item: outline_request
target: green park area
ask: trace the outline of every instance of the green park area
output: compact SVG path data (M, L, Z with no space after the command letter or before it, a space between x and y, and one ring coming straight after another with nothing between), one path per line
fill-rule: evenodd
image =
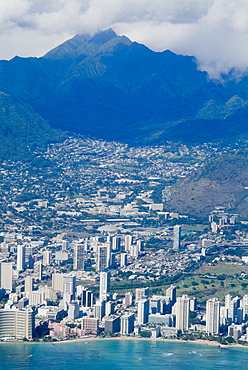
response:
M178 290L178 294L187 294L191 297L196 297L200 302L205 303L210 298L216 297L223 300L226 294L231 294L232 296L248 294L248 266L240 264L220 262L214 265L206 264L202 266L192 274L184 279L177 283Z
M248 266L240 264L220 262L214 265L206 264L202 266L197 270L191 273L177 275L173 283L177 288L177 295L187 294L191 297L196 297L201 303L205 303L209 298L216 297L223 301L226 294L231 294L233 297L237 295L242 296L248 293ZM112 285L112 289L122 294L126 291L134 291L136 287L145 286L150 286L151 292L155 294L165 294L165 290L171 285L161 279L161 284L153 284L138 282L140 283L127 281L114 282Z
M248 293L248 265L244 265L240 263L232 262L219 262L214 264L208 264L206 263L194 271L185 273L180 273L174 276L170 277L161 276L159 280L155 281L129 280L128 277L129 273L123 273L128 276L122 276L122 279L117 279L111 282L111 291L112 293L116 292L122 295L129 291L135 293L135 289L137 288L149 286L151 295L154 294L166 295L166 289L172 284L177 287L177 297L186 294L190 297L196 297L200 303L204 304L210 298L216 297L224 302L224 298L226 294L237 295L242 296ZM98 284L96 285L91 281L81 281L80 283L86 286L96 294L98 294Z

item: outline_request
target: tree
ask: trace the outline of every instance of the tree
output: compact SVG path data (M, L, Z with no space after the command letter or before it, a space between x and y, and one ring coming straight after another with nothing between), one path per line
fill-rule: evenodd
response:
M142 337L150 338L151 336L151 332L149 331L141 331L140 334L141 338Z
M234 338L229 336L230 337L226 337L225 340L229 343L235 343L236 342Z

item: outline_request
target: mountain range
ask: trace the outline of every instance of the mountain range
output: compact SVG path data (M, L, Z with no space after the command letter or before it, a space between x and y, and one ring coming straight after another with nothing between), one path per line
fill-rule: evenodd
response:
M168 140L190 143L199 143L208 141L227 140L247 136L248 132L248 75L237 81L223 75L222 82L210 80L206 72L201 72L194 57L177 55L167 50L163 52L155 52L140 44L130 41L126 36L118 36L110 29L93 35L77 35L49 52L41 58L24 58L16 57L9 61L0 61L0 90L25 104L27 104L54 128L91 136L108 140L114 140L131 143L156 143Z

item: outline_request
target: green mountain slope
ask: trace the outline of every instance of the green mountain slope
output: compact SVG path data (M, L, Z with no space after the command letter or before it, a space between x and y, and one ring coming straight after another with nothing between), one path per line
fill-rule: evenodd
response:
M65 135L51 128L46 121L39 116L27 103L24 103L4 93L0 93L0 160L26 160L32 158L35 150L44 148L50 142L62 140Z

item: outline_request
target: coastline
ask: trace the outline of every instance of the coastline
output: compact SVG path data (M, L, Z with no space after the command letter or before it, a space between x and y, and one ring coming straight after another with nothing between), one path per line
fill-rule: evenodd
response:
M140 341L154 341L171 343L181 343L196 344L212 346L222 348L228 348L232 347L237 348L247 348L248 350L248 346L245 346L241 344L236 343L236 344L232 343L232 344L223 345L215 341L211 341L202 339L192 340L168 339L164 338L151 338L129 337L110 337L106 338L92 337L84 337L86 338L81 338L57 341L55 342L51 342L49 343L58 344L75 343L93 341L101 341L122 340L126 341L130 340L131 341L135 340ZM46 343L44 342L38 342L41 343Z
M215 341L211 341L202 339L192 340L171 339L163 338L152 338L130 337L109 337L105 338L95 337L85 337L81 338L69 339L63 340L59 340L52 342L47 342L43 341L39 342L25 341L0 341L0 346L2 343L15 344L52 344L52 345L84 342L101 341L146 341L174 343L179 343L198 344L202 345L218 347L223 349L228 348L244 348L248 349L248 346L236 343L233 343L225 345L219 343Z

